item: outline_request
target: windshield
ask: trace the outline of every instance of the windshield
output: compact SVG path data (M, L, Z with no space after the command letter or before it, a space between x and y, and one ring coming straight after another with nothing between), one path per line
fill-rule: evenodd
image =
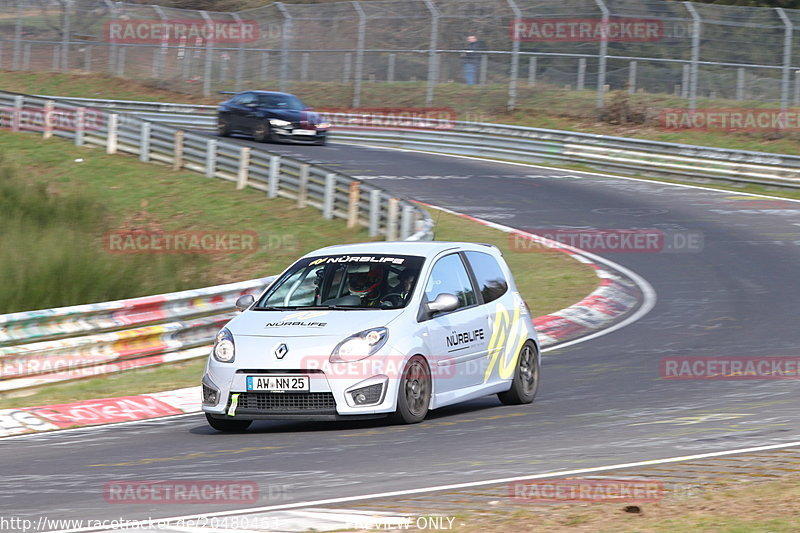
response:
M422 257L398 255L360 255L336 255L306 258L299 260L277 281L259 301L254 310L277 310L307 308L345 309L396 309L405 307L413 294L423 261Z
M285 94L262 94L258 96L258 102L260 106L273 109L277 109L301 111L305 109L304 105L296 96Z

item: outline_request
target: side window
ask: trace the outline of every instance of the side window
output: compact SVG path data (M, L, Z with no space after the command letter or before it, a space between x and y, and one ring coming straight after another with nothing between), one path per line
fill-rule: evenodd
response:
M252 103L256 101L256 98L254 94L250 93L246 93L242 95L241 96L240 100L236 103L239 105L246 105Z
M293 306L314 305L315 293L317 276L313 270L301 268L292 274L281 286L276 292L271 295L264 305L269 306Z
M494 257L488 254L480 252L464 252L471 266L481 292L485 303L493 301L499 298L508 291L508 283L500 266Z
M476 304L478 302L463 262L458 254L452 254L439 259L434 266L426 286L425 294L428 301L433 301L439 294L446 293L455 295L459 300L461 308Z

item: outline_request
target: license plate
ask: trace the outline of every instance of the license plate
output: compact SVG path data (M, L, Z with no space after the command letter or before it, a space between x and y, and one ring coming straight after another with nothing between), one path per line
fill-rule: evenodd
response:
M255 375L246 377L246 391L294 392L301 391L310 391L310 386L309 377L304 375Z
M316 130L312 130L298 129L299 130L295 130L292 132L296 135L316 135Z

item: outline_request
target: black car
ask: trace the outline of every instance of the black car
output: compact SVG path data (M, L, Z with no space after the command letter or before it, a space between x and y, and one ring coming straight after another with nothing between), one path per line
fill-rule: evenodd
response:
M220 104L218 110L218 134L224 137L237 133L253 136L257 142L278 142L288 140L322 145L326 144L330 124L321 121L319 114L304 105L298 97L289 93L262 91L247 91L236 93L228 100Z

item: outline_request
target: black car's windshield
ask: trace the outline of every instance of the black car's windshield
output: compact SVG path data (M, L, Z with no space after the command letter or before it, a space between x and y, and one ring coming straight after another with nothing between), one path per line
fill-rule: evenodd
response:
M255 310L319 309L395 309L405 307L413 294L423 261L423 257L400 255L359 255L334 255L301 259L286 272L268 291L257 304Z
M295 96L287 94L260 94L258 97L258 103L260 107L266 107L272 109L277 109L301 111L305 109L304 104Z

